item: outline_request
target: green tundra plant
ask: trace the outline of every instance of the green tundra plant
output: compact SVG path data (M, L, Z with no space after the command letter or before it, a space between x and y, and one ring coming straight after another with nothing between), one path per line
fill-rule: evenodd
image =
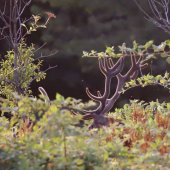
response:
M170 126L166 123L162 124L164 119L170 121L170 116L168 119L168 112L170 112L170 107L169 103L163 103L155 102L147 103L136 101L132 101L121 109L116 109L116 112L110 114L111 117L121 119L124 124L125 125L115 126L116 122L106 127L103 126L97 133L94 130L88 131L87 126L81 128L77 126L82 116L80 115L72 117L69 110L74 109L82 109L86 106L91 106L91 103L82 104L81 101L71 98L65 98L57 93L56 100L50 101L45 97L41 97L43 100L34 98L20 96L14 93L14 97L17 107L11 107L10 101L7 99L2 99L2 112L12 112L14 116L10 122L4 117L0 117L0 169L5 169L9 170L14 169L32 169L37 170L42 169L44 170L49 169L53 170L58 169L76 169L81 170L90 169L143 169L162 169L160 168L168 169L170 161L169 149L170 149L169 143L170 141L169 130ZM34 120L36 119L35 112L39 115L42 115L38 122L34 121L33 132L26 132L25 135L21 135L16 139L12 137L10 127L17 121L22 127L22 121L18 118L20 114L22 116L23 110L27 116ZM155 108L159 108L159 116L156 116L153 112ZM151 134L150 138L146 137ZM124 113L125 117L121 115ZM45 99L47 102L42 101Z
M34 49L34 45L28 46L27 47L25 39L27 34L31 34L32 31L36 31L39 28L46 28L46 26L49 22L50 18L56 18L52 13L46 12L48 16L47 21L43 24L39 24L38 22L41 18L39 15L35 16L34 15L28 19L22 20L22 15L25 9L31 2L31 0L24 2L21 0L10 0L9 7L9 15L6 11L6 5L4 5L4 11L0 11L0 15L1 21L5 24L1 29L0 27L0 32L1 40L7 41L6 42L10 48L7 54L2 60L0 64L1 68L0 69L0 81L1 85L0 86L1 94L8 98L12 98L11 92L14 91L18 92L18 94L27 95L31 95L31 90L29 90L29 86L32 81L36 80L38 81L45 78L45 72L50 69L55 67L50 67L41 73L40 68L42 61L39 61L43 58L56 54L57 52L52 53L48 55L41 54L41 56L34 59L34 54L37 50ZM29 29L26 23L31 20L32 20Z

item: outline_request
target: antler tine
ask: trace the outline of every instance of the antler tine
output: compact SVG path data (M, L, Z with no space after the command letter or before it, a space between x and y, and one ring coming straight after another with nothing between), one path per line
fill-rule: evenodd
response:
M141 61L143 60L143 56L141 55L137 62L137 64L140 68L141 66L141 69L143 69L149 65L146 63L142 65L140 65Z
M110 71L110 75L111 73L112 77L118 74L122 71L124 65L123 61L124 59L123 55L119 60L120 61L118 66L117 64L116 66L117 62L115 65L115 67L114 65ZM115 69L116 67L117 69ZM119 68L117 68L117 67L118 67Z
M131 78L130 79L134 80L135 79L136 79L138 75L138 71L135 71L133 75L129 77Z
M136 65L136 61L135 54L134 55L130 52L131 57L132 67L135 65Z
M103 58L99 57L99 67L102 73L106 76L111 76L111 77L115 76L120 72L122 71L124 64L123 62L124 58L122 55L118 61L117 61L115 65L114 64L111 58L109 58L109 63L111 67L110 69L108 65L107 57L104 57L104 66L102 60L102 59Z
M48 95L43 87L39 87L38 89L41 93L42 95L47 96L48 100L50 100Z
M143 60L143 56L141 54L137 62L137 64L141 64L139 63Z
M118 80L118 83L116 91L114 95L109 99L107 99L107 103L108 103L105 107L100 114L101 115L103 115L107 113L113 106L115 102L118 98L120 95L120 93L125 83L131 80L131 79L135 79L137 77L138 73L138 71L140 68L140 66L142 70L144 68L148 65L147 63L143 65L140 65L141 60L142 62L142 57L141 55L137 63L136 62L135 54L133 54L133 56L131 52L131 58L132 65L129 71L128 71L123 77L120 73L116 76Z
M89 120L94 118L90 115L92 114L85 114L87 115L82 115L82 120ZM78 111L77 113L72 110L71 111L71 112L73 116L77 116L79 113Z
M91 94L88 88L86 88L86 92L88 96L89 96L92 100L95 100L95 101L101 101L102 100L102 95L100 94L100 95L98 95L98 97L93 95L93 94ZM98 91L97 93L99 94L100 92ZM99 93L98 93L99 92Z
M99 67L102 73L106 76L106 72L105 67L103 64L101 57L98 58L99 62Z
M111 58L109 58L109 63L112 68L114 65L114 64ZM117 66L118 66L118 65L117 64Z
M109 68L107 59L105 56L104 60L104 64L103 66L102 58L99 58L99 66L101 71L105 76L105 91L103 95L102 97L102 95L98 93L98 96L95 96L91 94L88 88L86 88L86 92L87 94L92 100L100 102L100 104L97 109L92 111L88 111L84 110L85 113L90 114L96 113L94 114L100 114L101 112L104 108L107 103L107 98L108 98L110 94L110 89L111 79L114 75L115 76L121 72L123 68L123 58L124 60L123 55L117 62L113 67L113 64L109 64L111 65L111 68Z
M103 105L101 101L97 109L93 110L83 110L84 113L89 114L94 114L95 113L96 114L100 114L102 110L102 107Z
M104 66L106 70L107 73L109 70L110 70L107 59L107 56L105 54L104 61Z
M79 112L77 112L77 113L72 110L71 111L72 115L75 116L79 114Z
M97 91L98 97L102 97L101 93L99 92L101 91Z
M141 60L142 62L142 57L141 55L137 63L136 62L135 56L136 57L134 53L133 56L131 52L131 59L132 65L130 69L126 74L127 75L122 76L126 78L126 82L129 81L130 81L130 77L134 74L134 72L138 71L140 68L141 66L141 69L145 68L148 64L147 63L143 65L140 65Z
M88 120L93 119L92 115L90 114L85 114L87 115L83 115L82 120Z

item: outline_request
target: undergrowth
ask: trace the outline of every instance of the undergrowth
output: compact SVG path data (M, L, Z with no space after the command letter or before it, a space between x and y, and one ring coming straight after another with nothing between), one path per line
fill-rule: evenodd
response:
M63 99L65 98L57 93L57 99L46 103L40 99L24 97L14 94L16 106L11 106L9 100L2 99L2 112L10 112L14 115L10 122L4 117L0 117L0 169L30 169L37 169L35 170L44 169L118 169L169 169L170 159L170 113L170 103L161 103L157 102L145 103L136 101L132 101L122 109L118 109L113 113L108 116L118 119L121 119L122 124L118 126L114 123L109 125L109 127L102 127L98 132L96 128L88 132L88 124L81 128L78 126L81 115L74 117L70 114L70 109L74 108L80 110L84 107L88 107L95 104L90 102L83 105L80 100L78 100L71 98ZM24 109L25 116L34 120L34 124L30 130L25 127L28 123L27 118L25 123L21 118L22 113ZM18 137L14 139L11 129L16 122L19 122L20 126ZM35 121L37 116L39 116L39 121Z

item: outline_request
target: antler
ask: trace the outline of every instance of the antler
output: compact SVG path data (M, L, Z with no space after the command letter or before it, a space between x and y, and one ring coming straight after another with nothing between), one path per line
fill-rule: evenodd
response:
M102 73L104 74L105 78L105 90L103 96L101 95L100 91L96 92L98 93L98 96L95 96L90 93L88 88L86 88L86 92L89 97L93 100L94 100L101 103L100 104L99 106L96 110L90 111L88 111L84 110L85 113L91 114L95 113L96 114L100 114L102 110L103 110L107 103L107 100L110 94L110 90L111 78L115 76L121 72L123 68L124 64L123 63L124 58L122 55L115 65L113 63L110 63L111 59L110 61L109 59L109 64L108 64L107 57L104 57L104 63L103 65L102 58L99 58L99 67ZM109 65L110 64L110 67Z
M148 65L147 63L143 65L140 65L141 61L143 60L143 56L140 56L140 57L137 62L136 64L136 58L135 54L132 54L131 52L131 59L132 65L129 71L128 71L123 77L120 73L116 75L117 79L118 79L118 83L116 91L114 95L109 99L107 99L107 103L106 105L100 114L101 115L103 115L109 111L113 106L115 102L118 98L120 95L120 91L121 93L122 89L126 82L129 82L131 80L137 79L136 78L138 74L138 70L140 69L144 69ZM111 58L110 60L112 61Z
M48 100L50 100L48 95L44 88L43 87L39 87L38 89L41 93L42 95L46 96ZM46 103L46 100L45 101Z
M109 64L107 58L108 57L104 57L104 65L102 59L103 58L99 58L99 67L102 73L104 74L105 78L105 90L103 95L101 95L100 91L97 92L98 96L95 96L90 93L88 88L86 88L86 92L87 94L91 99L100 103L97 109L88 111L87 110L83 110L86 114L84 115L82 119L85 120L94 119L94 114L100 115L103 116L112 108L115 102L118 98L119 97L123 87L125 84L125 83L130 81L136 79L139 69L144 69L148 64L141 65L141 61L143 60L143 56L140 56L137 62L136 61L136 55L131 53L131 61L132 65L129 71L123 76L120 72L122 71L123 67L124 58L122 55L115 65L114 64L111 58L109 58ZM118 80L118 83L115 94L109 99L108 98L110 94L110 93L111 78L113 77L116 76ZM72 112L75 116L77 113L76 114L73 110Z
M140 56L137 62L136 61L136 55L131 53L131 61L132 65L130 69L124 76L120 74L124 65L124 56L121 56L119 60L117 61L115 65L114 64L111 58L109 58L109 64L106 55L104 58L104 63L101 57L99 59L99 67L102 73L104 74L105 78L105 88L104 93L105 94L101 95L100 91L97 92L98 96L93 96L95 95L91 94L88 88L86 88L86 92L87 94L91 99L100 103L97 109L88 111L87 110L83 110L86 114L84 115L82 119L85 120L93 119L95 121L90 125L89 129L96 128L100 128L100 125L105 125L106 127L111 119L111 123L116 122L120 124L122 124L121 122L112 118L105 118L104 116L113 106L115 102L118 98L119 97L123 87L125 83L130 81L136 79L139 69L144 69L148 64L141 65L141 61L143 60L143 56ZM112 78L113 77L116 76L118 80L118 84L114 95L109 99L108 98L110 94L111 77ZM48 96L45 90L41 87L39 87L39 91L44 95L48 97ZM79 113L75 113L73 110L71 111L73 115L77 115Z

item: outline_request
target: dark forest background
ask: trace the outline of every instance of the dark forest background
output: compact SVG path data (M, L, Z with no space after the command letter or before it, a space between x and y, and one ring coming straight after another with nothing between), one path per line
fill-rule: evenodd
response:
M39 56L40 52L47 53L58 50L58 53L54 56L44 59L43 65L41 69L44 70L50 66L58 65L58 67L48 71L46 79L37 83L36 81L32 83L31 88L33 91L33 95L38 96L39 94L38 87L41 86L45 88L51 100L55 99L56 93L59 93L65 97L73 97L85 101L89 100L84 88L89 87L91 93L96 95L98 89L103 93L104 87L104 77L100 71L98 65L98 58L82 58L83 51L89 52L93 50L100 52L105 51L106 46L115 46L116 53L118 50L118 46L125 42L128 47L132 47L133 41L135 40L142 45L150 40L154 40L154 43L158 45L165 40L169 39L169 35L162 30L146 20L142 11L138 7L133 0L121 0L117 1L113 0L33 0L30 6L26 10L22 18L29 17L33 14L36 15L41 13L42 18L41 21L44 22L47 16L44 12L51 12L56 15L56 19L51 19L46 29L40 29L27 37L27 43L29 44L34 43L37 49L45 42L48 44L40 51L36 53L35 57ZM130 100L135 99L139 99L148 102L158 98L160 102L166 101L170 101L169 92L161 86L149 86L144 88L137 87L130 90L121 95L114 107L121 107ZM160 74L164 74L166 70L170 72L169 66L165 60L161 58L149 62L149 66L144 71L145 74L150 73L154 75ZM0 52L2 58L9 49L8 45L4 42L0 40ZM147 0L142 0L140 3L141 7L150 14L154 18ZM111 94L113 94L117 85L117 80L113 77L112 84ZM124 69L125 73L130 67L130 58L127 57ZM4 4L4 0L0 0L0 8L3 8ZM0 26L4 26L1 21Z

